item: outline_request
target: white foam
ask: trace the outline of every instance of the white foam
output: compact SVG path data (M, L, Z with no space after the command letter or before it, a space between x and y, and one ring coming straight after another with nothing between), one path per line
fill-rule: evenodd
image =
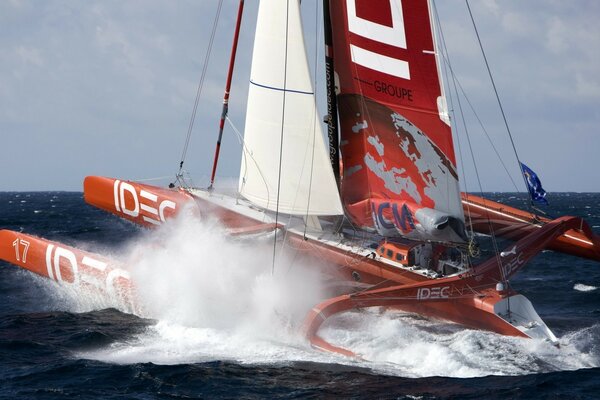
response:
M560 347L538 340L507 337L486 332L466 330L456 326L389 312L381 315L369 309L365 312L350 312L334 317L321 331L322 336L333 343L354 350L365 359L353 359L311 349L303 338L288 330L265 332L264 336L247 334L244 330L189 327L162 321L127 341L115 343L106 348L78 354L79 357L114 363L125 364L149 362L165 365L229 360L244 364L284 365L296 361L306 361L347 365L370 369L377 374L408 377L444 376L465 378L492 375L519 375L560 370L572 370L598 367L600 363L596 347L600 324L567 335L561 339Z
M366 365L378 372L386 374L413 377L437 376L458 377L462 378L491 375L517 375L558 370L572 370L600 366L599 354L593 348L584 349L575 345L580 342L597 342L599 337L597 327L595 333L587 335L582 340L579 333L570 334L560 340L559 349L547 341L509 337L487 332L464 329L460 326L427 319L404 313L388 311L382 315L372 309L359 313L355 312L338 315L328 320L321 330L321 336L332 343L353 350L369 361Z
M164 365L207 362L219 360L229 360L241 363L260 364L277 364L310 360L325 362L331 362L335 357L327 354L317 354L299 337L290 334L286 340L279 340L275 338L269 338L266 331L264 337L247 335L243 331L211 328L189 327L161 321L144 332L127 342L116 343L107 348L82 354L80 356L107 362L123 364L146 362ZM274 332L281 339L281 332Z
M129 306L120 303L118 299L109 297L99 292L94 292L67 285L62 285L53 280L33 274L23 270L24 274L24 279L31 279L32 283L44 294L44 309L49 310L70 312L81 313L110 308L118 309L124 312L129 312Z
M277 262L274 269L272 263L273 240L256 238L246 240L227 237L217 224L180 220L166 226L133 246L129 257L130 273L146 316L191 327L232 328L268 328L270 324L282 317L295 323L323 296L319 273L305 269L300 260L294 260L277 247Z
M273 270L272 259L273 245L272 236L247 240L226 236L222 228L213 223L179 219L151 233L130 247L127 264L136 289L142 316L157 319L158 323L131 342L117 344L108 349L85 356L113 362L132 362L149 361L166 364L226 359L235 359L241 362L270 362L295 359L299 360L314 358L314 352L297 332L307 312L325 296L320 273L305 266L300 258L295 258L277 246L277 261ZM329 360L331 355L319 356L320 360Z
M597 287L583 284L581 283L576 283L573 288L575 290L582 292L586 292L593 291L597 289Z
M275 266L275 275L271 274L272 237L247 241L227 237L219 226L211 223L179 220L150 233L130 246L126 263L138 292L143 316L155 319L157 323L130 338L93 351L81 352L76 356L114 363L141 363L172 364L230 360L241 363L282 365L295 361L306 361L342 364L370 368L376 373L410 377L440 376L471 377L490 375L516 375L540 372L596 367L600 365L597 343L600 337L600 324L562 337L560 349L544 341L506 337L486 332L468 330L456 325L433 321L405 313L389 311L383 312L377 308L337 315L327 320L320 330L320 335L332 344L349 349L361 355L361 360L313 350L297 331L308 310L327 295L323 290L319 274L309 268L310 263L295 259L292 254L284 254L278 247L278 261ZM100 299L76 299L74 310L80 311L92 307L102 308L109 306Z

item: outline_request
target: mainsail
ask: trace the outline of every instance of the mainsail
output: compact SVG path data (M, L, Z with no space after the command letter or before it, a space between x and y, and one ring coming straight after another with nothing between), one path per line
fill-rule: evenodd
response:
M320 119L317 112L305 48L298 0L260 0L252 63L244 138L244 154L242 158L239 186L239 192L254 204L270 210L299 215L338 215L344 213L324 142Z
M384 236L401 236L456 242L464 240L464 216L461 202L452 137L439 70L430 10L428 0L330 0L331 19L336 79L339 85L337 98L341 129L340 149L343 161L342 196L347 216L356 224L367 229L374 229Z

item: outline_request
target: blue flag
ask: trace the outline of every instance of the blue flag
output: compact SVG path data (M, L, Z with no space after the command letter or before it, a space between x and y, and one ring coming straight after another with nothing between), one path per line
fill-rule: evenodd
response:
M524 164L521 162L522 172L526 180L529 192L531 196L532 200L540 203L549 204L545 197L547 193L543 188L541 182L538 177L536 173Z

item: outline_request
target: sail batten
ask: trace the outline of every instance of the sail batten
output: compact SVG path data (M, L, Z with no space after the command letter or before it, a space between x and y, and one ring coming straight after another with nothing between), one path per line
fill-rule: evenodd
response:
M297 215L341 215L343 211L335 179L324 142L321 124L317 111L304 43L298 0L261 0L259 10L253 53L244 138L244 151L240 172L239 193L252 203L268 210Z
M286 92L290 93L294 93L310 95L314 95L314 92L310 91L297 90L288 88L280 87L275 87L264 84L258 83L251 80L250 79L250 84L261 87L267 89L278 91Z

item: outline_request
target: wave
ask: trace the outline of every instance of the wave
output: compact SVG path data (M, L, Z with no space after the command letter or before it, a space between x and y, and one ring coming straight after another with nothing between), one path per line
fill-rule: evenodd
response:
M119 364L151 363L165 365L231 360L243 364L284 365L295 362L314 362L366 368L378 374L406 377L477 377L491 375L515 375L599 367L600 324L564 335L558 348L547 341L508 337L487 332L465 329L458 325L428 319L412 314L375 308L339 314L327 320L319 333L328 342L355 351L361 358L355 359L314 350L298 331L308 310L327 295L322 277L306 263L277 247L277 262L272 273L272 237L254 238L250 241L228 238L219 226L204 222L176 221L150 233L130 245L125 257L142 307L141 316L157 321L142 332L96 349L77 352L75 357ZM75 312L119 306L98 298L63 293L56 295L58 302ZM56 289L56 284L48 284L48 288Z
M597 289L597 287L583 284L581 283L576 283L573 288L575 290L582 292L586 292L593 291Z

